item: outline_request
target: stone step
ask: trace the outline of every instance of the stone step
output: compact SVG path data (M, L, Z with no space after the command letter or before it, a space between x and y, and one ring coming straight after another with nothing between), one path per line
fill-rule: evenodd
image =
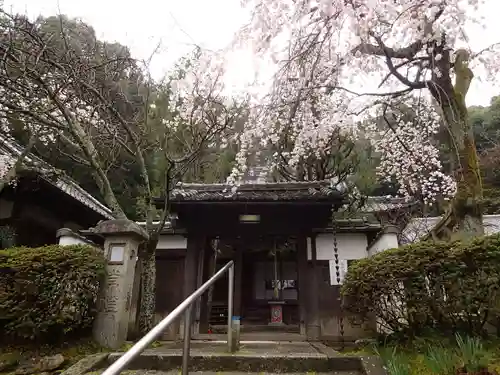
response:
M279 373L298 374L325 373L343 375L381 375L386 373L378 371L382 369L373 358L342 355L330 348L320 343L299 342L256 342L242 343L239 351L235 353L228 353L226 344L217 342L199 342L193 341L191 345L189 368L192 373L206 374L213 373L252 373L259 374L266 373L270 374ZM152 349L147 350L131 362L127 369L133 371L132 374L156 374L178 373L182 362L182 342L176 343L171 342ZM111 353L88 370L101 372L119 358L124 353Z
M193 371L188 374L199 375L245 375L247 374L264 375L312 375L312 372L280 373L275 373L265 372L259 373L237 372L231 372L221 371L217 372L209 371ZM166 371L146 370L130 370L124 371L120 374L127 375L180 375L181 373L180 368L175 370ZM363 375L363 373L358 371L330 371L332 372L320 373L314 373L314 375ZM85 373L88 375L100 375L103 371L94 371L89 373Z
M249 324L245 321L243 321L240 326L240 332L244 333L249 332L260 332L271 333L275 332L294 333L300 333L300 328L298 324L285 324L278 326L277 324L276 326L265 324ZM227 333L227 324L222 325L212 325L211 328L213 333Z

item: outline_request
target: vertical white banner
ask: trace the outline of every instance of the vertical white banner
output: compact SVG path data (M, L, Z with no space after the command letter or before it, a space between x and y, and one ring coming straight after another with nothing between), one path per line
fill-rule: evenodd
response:
M330 285L340 285L337 281L336 261L334 260L329 260L330 281ZM339 262L339 268L340 284L342 284L348 269L348 262L349 261L340 259Z

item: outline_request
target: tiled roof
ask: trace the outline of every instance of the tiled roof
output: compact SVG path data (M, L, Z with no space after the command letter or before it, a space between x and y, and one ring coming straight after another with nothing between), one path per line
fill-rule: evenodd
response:
M410 207L416 203L414 201L410 201L404 198L388 197L371 196L366 198L364 205L360 209L361 212L382 212L389 211L398 210Z
M331 186L331 181L315 181L313 182L290 182L268 183L246 183L239 186L235 189L225 184L214 184L180 183L173 190L171 194L171 200L173 203L178 202L192 202L255 201L265 201L269 202L280 201L322 201L326 202L333 201L339 202L345 195L339 190ZM415 203L404 198L384 197L371 196L367 197L363 205L359 208L359 212L372 213L406 209Z
M235 201L252 202L320 201L329 202L342 200L343 196L342 192L331 186L330 181L319 181L315 182L290 182L255 184L242 184L235 189L224 184L205 184L183 183L178 184L172 192L171 197L172 202L212 202Z
M114 218L110 209L101 203L80 186L79 186L77 182L65 175L61 175L56 178L51 178L44 176L44 171L48 173L53 169L49 164L31 153L29 153L24 159L24 164L29 168L30 166L35 167L42 172L41 177L60 190L109 220ZM0 137L0 155L3 155L17 159L22 152L22 147L14 141Z

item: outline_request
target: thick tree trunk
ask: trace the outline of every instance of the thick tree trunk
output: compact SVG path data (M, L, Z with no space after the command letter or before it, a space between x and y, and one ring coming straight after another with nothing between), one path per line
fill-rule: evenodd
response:
M452 142L450 149L452 150L453 171L457 184L457 192L451 204L448 216L449 218L447 226L448 230L452 232L451 237L455 238L463 236L468 237L472 237L479 236L484 234L481 203L482 199L482 185L475 143L467 113L457 115L457 113L445 113L445 117L449 127L451 135L450 140Z
M146 245L145 250L140 258L142 265L141 283L139 307L139 318L138 316L140 334L144 335L150 331L154 326L155 307L156 295L156 253L157 239L150 239Z
M469 54L466 50L458 50L454 61L455 85L451 84L450 76L434 77L436 82L430 87L431 92L441 108L446 127L448 144L452 169L457 185L457 192L444 219L438 224L434 231L435 237L448 239L476 237L485 234L482 219L482 185L476 147L472 128L465 100L466 95L474 74L468 66ZM448 57L441 61L450 61ZM440 71L445 71L443 66Z

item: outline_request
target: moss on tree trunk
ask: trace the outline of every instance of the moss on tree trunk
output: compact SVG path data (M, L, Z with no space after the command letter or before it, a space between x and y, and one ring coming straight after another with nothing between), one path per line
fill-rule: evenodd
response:
M469 54L466 50L457 50L453 68L456 76L455 85L451 84L450 75L444 75L441 79L436 79L432 87L429 87L442 112L448 136L447 142L453 174L457 184L457 192L449 207L448 211L444 218L437 226L434 231L434 235L439 238L451 239L458 238L468 238L485 234L482 219L482 196L483 191L477 153L472 126L469 117L465 99L474 74L468 66Z
M141 335L144 335L150 331L154 326L155 303L156 299L156 253L157 239L150 239L146 245L144 252L140 258L142 269L140 288L139 315L138 319L139 323L139 331Z
M465 115L458 116L445 115L450 131L450 141L454 143L449 146L452 151L453 172L457 185L457 192L450 206L448 216L449 218L447 227L452 233L451 237L463 236L470 237L484 234L481 205L482 199L482 185L476 147L470 124L465 111Z

